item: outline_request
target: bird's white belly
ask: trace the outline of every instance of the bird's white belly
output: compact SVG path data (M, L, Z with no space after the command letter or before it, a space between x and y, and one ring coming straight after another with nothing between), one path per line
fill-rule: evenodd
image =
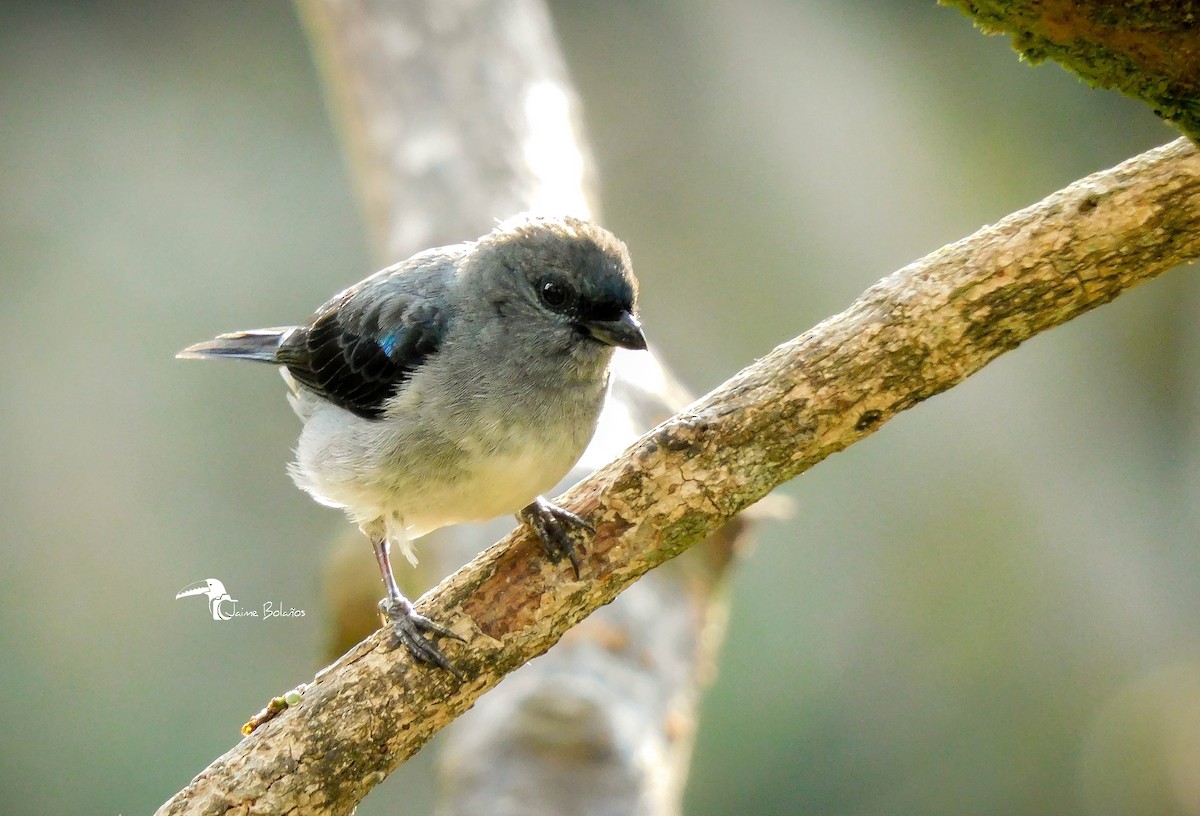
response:
M516 512L528 504L537 496L552 488L567 472L577 457L533 448L524 451L493 456L483 459L466 474L451 482L439 485L430 485L423 489L417 505L406 513L406 523L414 537L446 524L481 521Z
M363 419L312 397L301 389L293 403L305 421L291 470L295 483L323 504L342 508L370 537L383 535L415 564L410 541L446 525L483 521L516 512L558 483L580 457L594 429L594 416L568 408L558 416L479 416L471 427L443 437L414 432L439 425L437 414L423 416L424 403L403 406L408 423Z
M318 427L325 417L317 415L302 434L292 475L298 485L323 504L342 508L361 526L381 519L396 536L412 540L441 527L456 523L481 521L516 512L560 481L581 454L583 445L569 437L559 445L548 444L543 435L530 433L528 439L517 442L511 438L504 451L465 451L451 471L430 470L406 461L404 449L386 450L385 444L370 450L357 445L364 438L341 427L332 433Z

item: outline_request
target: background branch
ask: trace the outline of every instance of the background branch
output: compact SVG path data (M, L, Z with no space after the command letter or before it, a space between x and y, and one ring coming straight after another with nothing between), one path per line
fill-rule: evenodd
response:
M470 639L451 655L471 678L464 684L411 663L380 636L371 637L317 677L304 701L221 757L160 811L168 814L293 810L297 813L346 813L377 782L514 667L547 649L570 627L648 570L678 554L779 484L878 428L896 413L948 388L1030 337L1115 298L1125 290L1200 254L1200 160L1191 144L1181 140L1081 181L905 268L868 289L849 309L772 352L648 435L622 457L571 491L565 503L591 517L598 529L580 581L571 581L538 556L535 543L518 534L491 548L428 595L421 605Z
M555 41L548 11L539 0L438 0L404 3L346 0L306 0L300 4L366 212L379 266L424 248L488 232L496 217L531 208L594 217L597 207L587 146L580 134L578 105ZM662 816L679 812L690 757L699 686L721 637L712 623L723 619L723 601L712 590L749 525L743 520L721 531L691 555L643 582L572 631L570 639L496 688L448 731L438 747L439 813L560 814L624 813ZM560 490L590 473L690 400L656 359L624 353L617 358L613 392L593 443ZM330 660L377 629L379 584L363 537L349 530L338 540L326 581L335 633ZM405 576L414 597L502 536L512 523L503 519L490 525L460 525L422 539L420 569Z

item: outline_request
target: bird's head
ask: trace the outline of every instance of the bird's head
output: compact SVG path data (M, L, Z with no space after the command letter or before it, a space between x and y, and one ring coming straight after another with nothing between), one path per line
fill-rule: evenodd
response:
M524 215L504 222L477 244L476 259L486 281L488 306L515 331L537 332L542 349L571 355L582 363L592 358L606 361L614 348L646 349L646 340L636 314L637 285L625 245L607 230L573 217L543 217Z

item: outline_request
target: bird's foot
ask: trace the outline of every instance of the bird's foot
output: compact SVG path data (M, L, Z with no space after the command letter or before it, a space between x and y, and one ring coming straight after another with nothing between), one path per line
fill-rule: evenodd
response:
M518 520L529 525L537 534L551 561L557 563L566 555L572 566L577 579L580 575L580 560L575 548L571 532L571 528L584 530L592 534L596 530L589 522L577 515L554 504L539 496L517 514Z
M379 604L380 611L390 624L395 635L404 645L412 656L422 662L434 665L451 673L460 680L465 680L464 675L456 669L434 642L424 636L427 631L435 637L445 637L465 642L464 638L446 627L433 621L417 612L410 601L403 597L385 597Z

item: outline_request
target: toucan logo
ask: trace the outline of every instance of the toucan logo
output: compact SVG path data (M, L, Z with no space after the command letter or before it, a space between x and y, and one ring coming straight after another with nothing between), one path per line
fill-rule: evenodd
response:
M220 621L227 621L232 619L235 615L237 601L228 594L223 583L219 579L209 578L188 586L175 595L176 599L198 595L204 595L208 597L210 610L213 620ZM229 605L226 609L225 604Z
M237 618L252 618L262 620L277 618L304 617L306 611L270 601L262 604L261 609L248 609L241 607L236 599L232 598L221 581L213 577L186 586L176 594L175 599L201 595L207 597L211 616L214 621L228 621Z

